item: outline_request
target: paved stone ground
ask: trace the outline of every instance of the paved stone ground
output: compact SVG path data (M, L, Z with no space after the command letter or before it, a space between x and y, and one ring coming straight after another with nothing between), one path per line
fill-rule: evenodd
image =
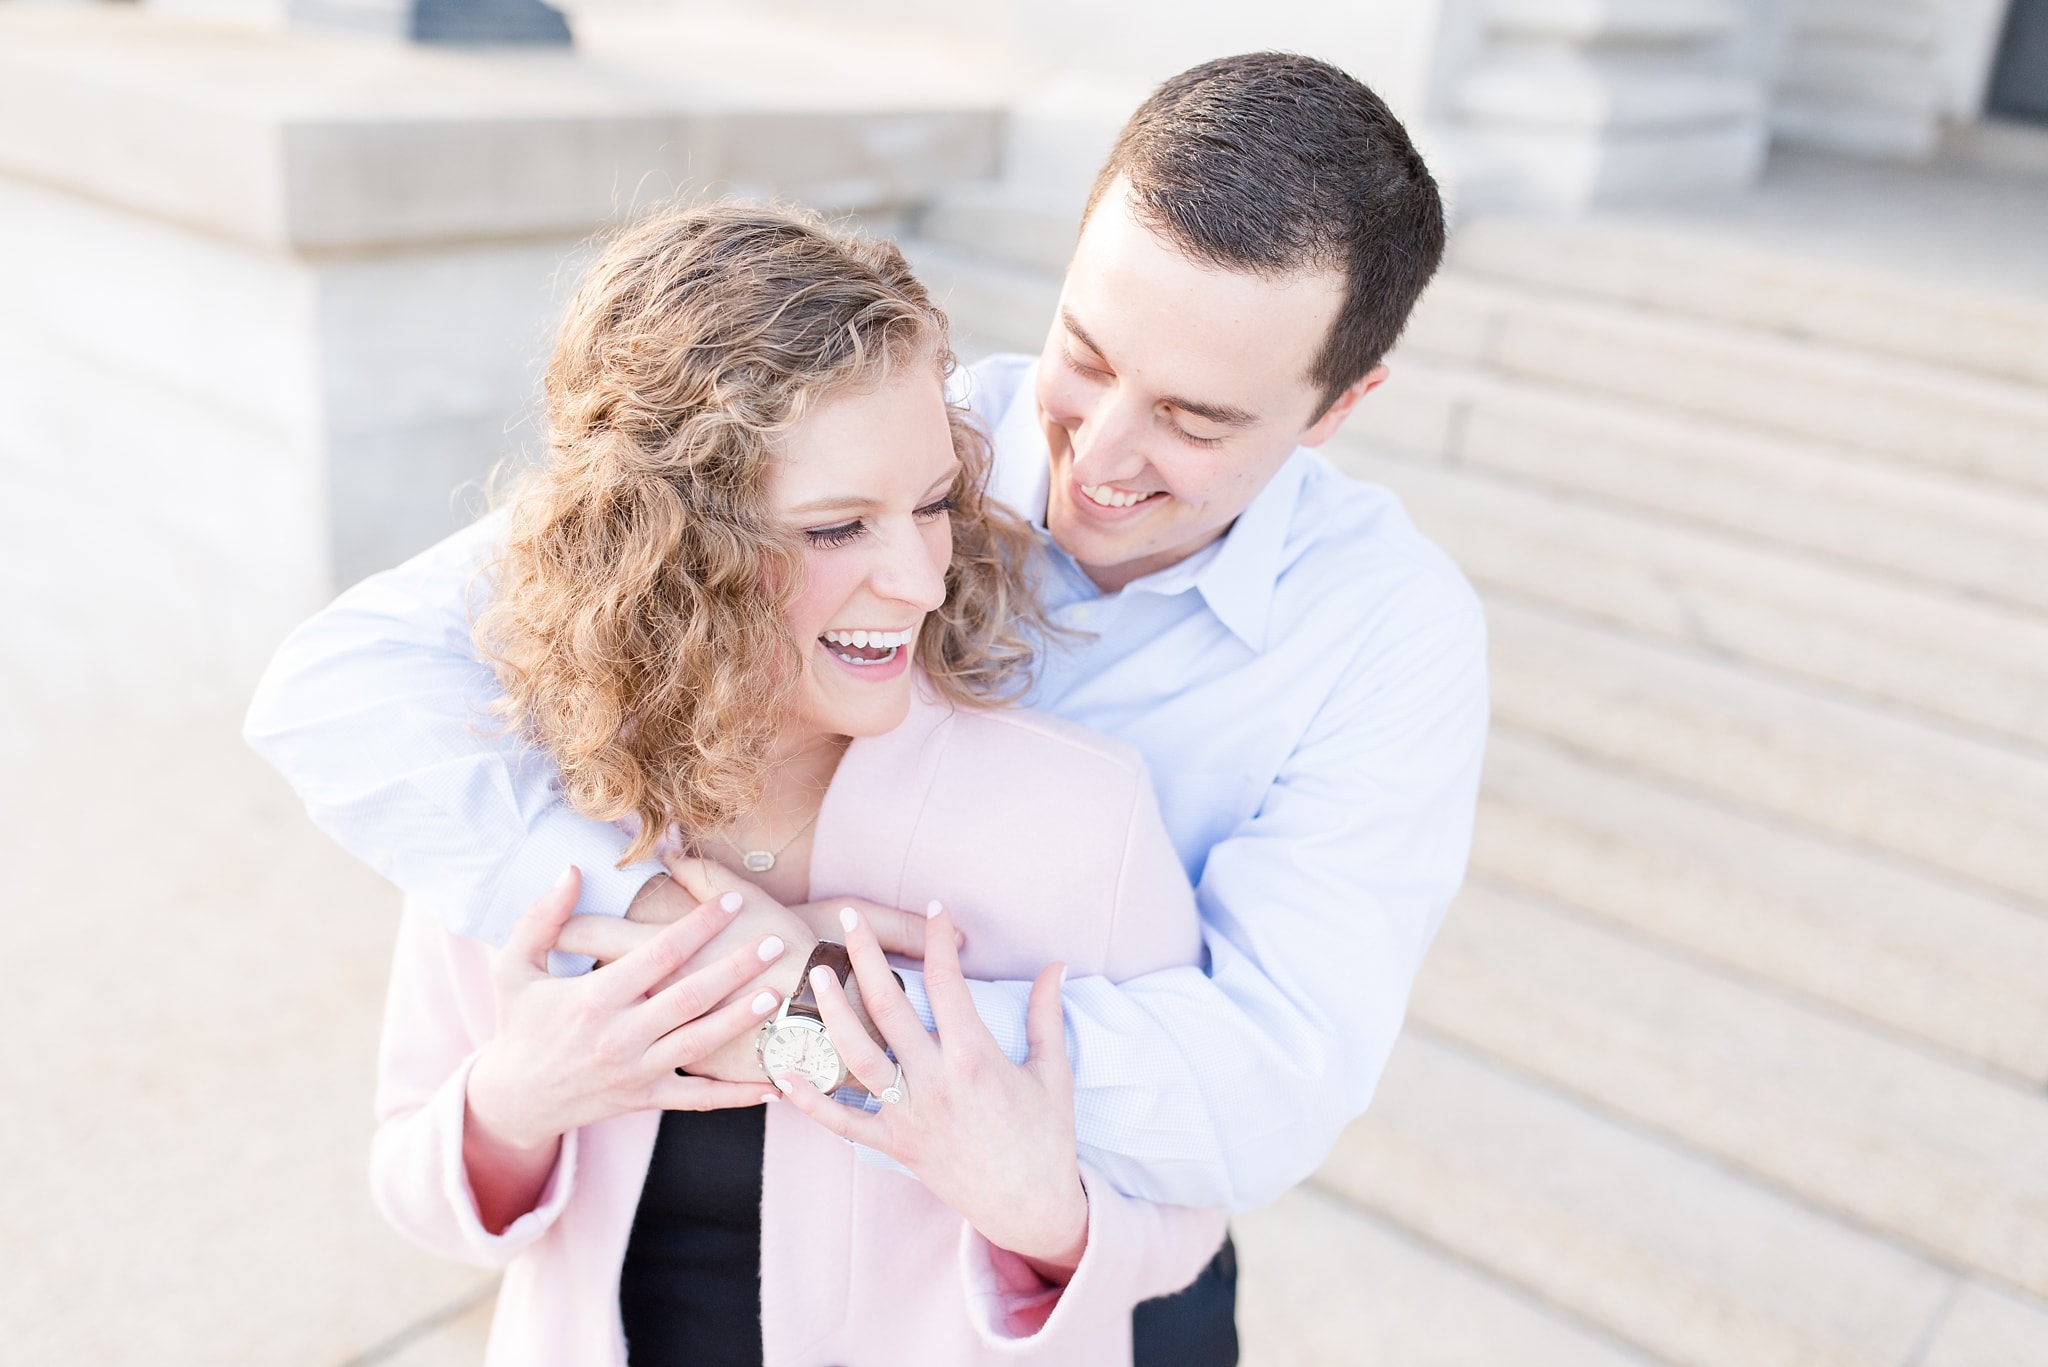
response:
M285 787L242 747L228 718L155 724L43 725L8 744L0 840L11 875L3 918L23 968L0 1001L0 1086L10 1121L0 1128L0 1357L22 1364L339 1364L356 1359L420 1318L474 1293L483 1278L410 1251L371 1210L364 1183L371 1073L396 897L311 829Z

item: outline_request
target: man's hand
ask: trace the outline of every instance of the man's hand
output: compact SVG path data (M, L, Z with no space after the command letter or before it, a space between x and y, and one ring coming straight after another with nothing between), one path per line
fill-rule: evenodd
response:
M680 915L688 915L697 904L736 895L743 899L742 909L680 972L685 973L763 935L773 935L788 945L784 956L760 980L783 998L798 990L801 972L819 938L809 924L757 886L712 861L674 856L663 859L671 877L651 880L636 897L625 922L613 921L611 927L590 927L620 944L648 933L659 933ZM763 1081L755 1034L749 1031L690 1064L687 1071L697 1076L737 1082ZM592 917L577 920L612 920Z
M663 859L671 877L651 879L636 896L626 915L628 921L659 925L678 919L699 903L729 891L739 891L746 897L749 911L757 905L773 905L773 900L761 888L714 861L671 855ZM805 922L815 939L840 940L839 909L852 904L862 915L885 952L913 959L923 958L926 930L926 917L855 897L840 897L786 907ZM955 931L956 949L965 946L965 935Z
M842 939L841 908L858 907L867 926L875 933L882 950L922 959L929 929L925 918L851 897L787 908L755 884L713 861L683 856L665 856L669 876L650 879L637 894L625 918L591 915L573 917L562 929L556 948L610 963L625 957L696 906L736 892L745 903L730 925L677 972L678 979L738 944L771 933L788 944L784 957L762 980L785 997L798 990L801 970L819 939ZM755 1039L752 1034L733 1040L688 1068L693 1075L732 1081L762 1081ZM866 1023L855 985L854 1010ZM954 932L955 948L965 944L965 936Z

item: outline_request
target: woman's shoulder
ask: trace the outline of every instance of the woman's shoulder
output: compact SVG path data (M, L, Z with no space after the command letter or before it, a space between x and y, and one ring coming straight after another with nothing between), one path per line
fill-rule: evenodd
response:
M1142 755L1135 746L1068 720L1029 707L1009 706L990 708L958 708L951 719L951 744L971 749L986 748L1029 754L1045 765L1101 774L1120 774L1134 780L1146 772Z
M923 684L904 723L885 735L858 742L847 752L828 798L836 827L863 829L878 848L890 846L886 831L944 831L948 838L966 838L971 831L1027 829L1052 840L1080 841L1109 855L1134 814L1150 803L1151 789L1142 757L1134 746L1057 717L1019 707L973 707L949 701Z

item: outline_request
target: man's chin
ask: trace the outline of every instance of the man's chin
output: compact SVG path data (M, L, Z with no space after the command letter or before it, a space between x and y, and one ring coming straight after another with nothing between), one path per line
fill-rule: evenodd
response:
M1099 587L1125 582L1143 573L1130 568L1151 556L1151 549L1146 538L1106 535L1100 529L1070 522L1063 526L1060 519L1054 519L1048 529L1053 539Z

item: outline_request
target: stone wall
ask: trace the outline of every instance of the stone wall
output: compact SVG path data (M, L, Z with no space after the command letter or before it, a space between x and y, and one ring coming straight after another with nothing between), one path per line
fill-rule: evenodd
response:
M1773 83L1772 129L1786 143L1885 159L1923 160L1937 151L1944 123L1967 123L1979 117L2006 0L1787 0L1787 27L1782 58Z
M833 84L814 73L843 66L849 48L803 51L781 34L734 26L611 25L577 52L436 52L387 42L186 22L123 6L48 8L0 7L0 426L7 578L37 585L5 650L7 685L28 703L59 692L75 703L98 689L170 714L239 698L282 633L340 586L425 546L472 515L484 473L532 444L531 411L549 333L591 236L619 217L680 192L785 195L826 210L886 220L948 181L993 173L1001 84L966 64L911 62L880 48Z

